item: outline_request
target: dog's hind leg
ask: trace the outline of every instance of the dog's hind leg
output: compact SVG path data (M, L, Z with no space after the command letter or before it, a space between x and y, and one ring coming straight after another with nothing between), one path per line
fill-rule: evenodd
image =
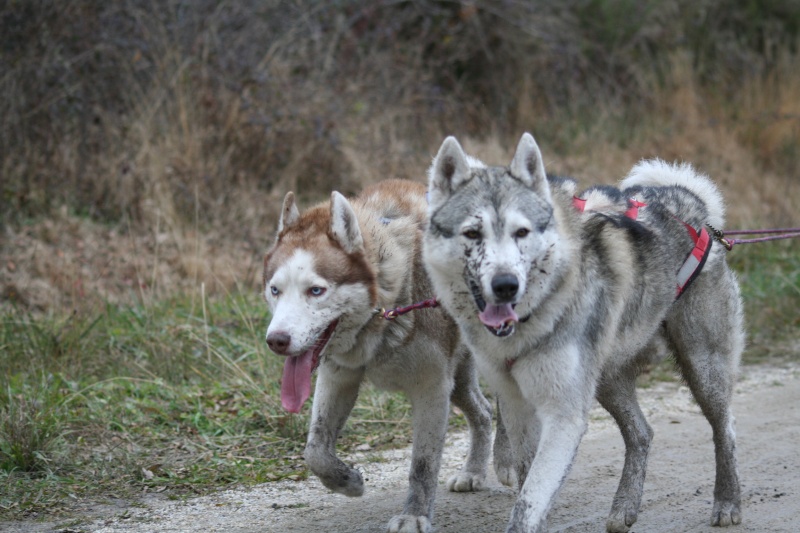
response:
M712 284L701 276L684 296L687 301L679 301L678 305L689 307L674 309L667 321L668 337L673 347L681 372L703 413L712 427L716 461L716 475L711 526L725 526L741 523L741 498L735 451L735 439L734 420L730 406L740 355L744 345L741 304L733 275L728 270L728 279L723 275L718 283Z
M606 525L607 531L611 533L625 533L636 522L640 505L645 477L647 459L653 432L646 420L637 401L635 387L636 369L629 367L623 369L614 376L603 376L598 387L597 398L601 405L612 415L621 431L626 450L623 471Z
M730 407L733 384L732 376L722 369L725 365L718 364L718 360L726 358L723 354L712 351L696 351L691 354L678 356L682 373L690 388L696 401L712 427L716 461L716 476L714 494L714 505L710 525L724 526L741 523L741 506L740 490L735 453L735 440L734 419Z
M476 491L484 488L491 444L492 409L490 404L481 391L478 382L477 373L471 354L465 350L458 364L455 375L455 383L451 398L452 403L463 412L467 420L470 430L470 445L466 461L461 471L447 481L448 490L458 492Z
M390 533L427 533L432 529L431 522L433 513L436 487L446 433L449 408L449 399L452 383L446 376L430 368L430 372L424 377L425 383L419 383L419 387L407 391L412 407L413 432L412 441L413 442L408 495L402 515L393 516L387 528Z
M318 476L324 485L331 490L349 496L361 496L364 490L362 476L358 471L348 466L336 457L335 445L339 434L354 405L363 376L363 370L354 370L336 366L332 363L326 361L320 368L314 397L311 423L304 457L311 471Z

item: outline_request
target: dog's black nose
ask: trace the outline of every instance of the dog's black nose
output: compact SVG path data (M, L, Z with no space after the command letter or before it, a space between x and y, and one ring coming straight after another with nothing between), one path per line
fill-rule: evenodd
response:
M513 299L519 288L519 284L517 278L511 274L501 274L494 277L491 283L492 289L496 297L502 302L507 302Z
M270 349L275 353L280 355L284 355L291 343L291 339L290 335L284 332L279 331L268 334L267 339L267 343Z

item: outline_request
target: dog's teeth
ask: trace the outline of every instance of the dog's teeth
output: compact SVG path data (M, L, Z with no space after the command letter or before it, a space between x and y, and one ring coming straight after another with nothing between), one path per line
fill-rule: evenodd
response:
M498 327L494 328L495 327L486 326L487 329L497 337L505 337L509 336L515 332L515 325L513 321L509 321Z

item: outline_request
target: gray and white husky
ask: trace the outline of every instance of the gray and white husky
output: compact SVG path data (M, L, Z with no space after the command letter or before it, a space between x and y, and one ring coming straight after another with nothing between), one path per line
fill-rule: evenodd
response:
M587 424L587 415L594 397L614 416L626 444L624 469L606 525L610 532L625 532L637 519L652 431L638 406L634 379L645 364L670 351L713 430L716 459L716 480L711 524L724 526L741 522L740 491L735 455L735 437L730 402L743 344L743 318L737 280L725 262L725 250L709 236L706 226L723 227L724 204L716 185L688 165L671 165L655 159L637 164L619 188L597 187L576 196L574 181L546 178L540 151L531 134L523 134L509 167L489 167L468 157L454 137L446 138L429 170L429 222L422 246L426 265L438 298L457 321L485 379L500 397L501 411L510 442L519 493L506 531L511 532L545 532L547 514L569 471Z
M400 316L390 321L376 317L376 308L391 309L431 297L432 290L421 259L422 228L426 219L425 185L408 181L388 180L369 187L351 201L334 191L330 200L300 213L291 192L285 197L276 241L264 258L264 296L273 313L266 337L272 351L285 357L281 396L285 409L298 413L311 393L312 373L319 367L305 456L308 466L330 490L350 496L361 496L364 490L362 475L336 457L336 440L355 403L361 383L367 379L380 388L406 392L413 409L413 445L408 496L403 512L389 520L388 532L426 533L430 530L439 469L446 432L450 400L463 411L471 429L470 449L463 469L448 481L450 491L478 491L484 483L491 445L491 406L480 391L473 359L461 341L458 328L442 308Z

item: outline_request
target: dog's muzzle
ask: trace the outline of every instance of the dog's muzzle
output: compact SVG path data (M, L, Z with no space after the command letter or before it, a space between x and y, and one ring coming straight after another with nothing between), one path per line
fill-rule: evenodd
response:
M519 290L519 283L517 277L511 274L498 274L491 280L492 296L495 303L489 304L482 298L474 297L480 311L478 317L487 329L497 337L507 337L514 333L516 324L520 320L514 310L515 304L514 300Z

